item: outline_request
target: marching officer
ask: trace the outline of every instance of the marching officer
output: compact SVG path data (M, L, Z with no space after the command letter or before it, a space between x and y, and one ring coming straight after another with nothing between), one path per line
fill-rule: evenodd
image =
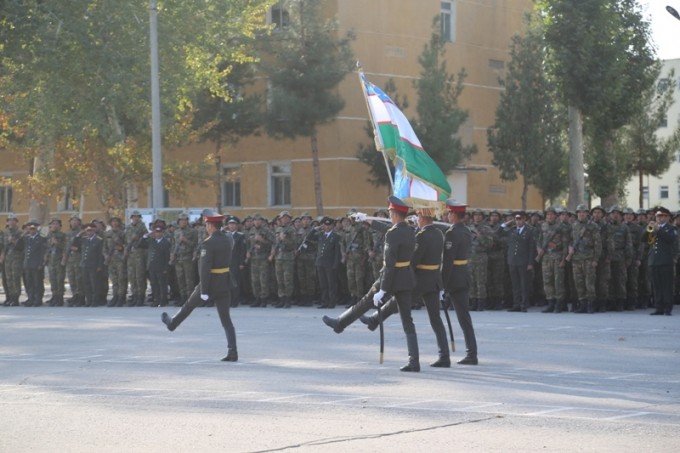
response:
M207 237L201 243L199 247L199 283L187 300L172 318L166 312L162 313L161 319L170 331L174 331L190 314L197 307L208 301L212 301L217 309L220 320L226 335L228 353L221 361L234 362L238 360L235 328L230 316L230 292L231 284L229 275L232 252L232 238L224 233L221 229L224 217L220 215L205 216L205 226Z

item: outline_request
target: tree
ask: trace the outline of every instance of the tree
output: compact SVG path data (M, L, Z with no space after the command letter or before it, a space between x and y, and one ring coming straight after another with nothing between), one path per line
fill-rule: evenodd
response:
M276 139L291 139L301 136L310 138L314 181L314 189L317 213L323 215L323 200L321 190L319 155L317 140L318 127L333 120L344 106L344 101L333 91L355 65L350 45L353 37L350 33L341 38L337 39L337 25L334 20L324 20L322 13L323 0L290 0L283 3L289 8L289 23L280 25L270 40L265 41L269 55L263 67L271 83L267 132Z
M563 100L568 105L569 123L569 195L568 206L573 209L578 204L583 202L584 192L583 121L589 121L590 142L597 151L605 154L591 159L588 169L592 184L601 184L597 190L600 195L608 196L611 189L600 177L608 172L601 172L594 163L609 162L616 165L612 137L613 131L627 123L633 114L632 106L650 83L650 68L654 61L653 49L649 46L649 24L642 19L639 6L635 0L538 0L539 11L545 22L545 35L551 72L557 83Z
M32 217L45 217L45 201L63 186L76 187L87 181L109 208L123 209L139 188L147 186L150 175L150 120L148 17L145 2L121 3L110 0L79 2L68 0L4 2L0 15L0 44L3 52L1 85L3 108L9 115L10 134L15 137L14 146L31 164L33 170L29 182ZM220 84L235 65L255 61L249 42L264 25L261 20L272 0L234 0L227 2L188 2L168 0L162 4L159 16L163 141L168 149L188 138L196 93L207 90L228 100L229 93ZM179 187L201 169L167 161L164 170L166 187ZM82 165L73 155L97 150L93 157L99 165ZM62 173L46 170L74 163Z
M563 118L555 100L555 85L549 80L545 71L545 54L542 37L540 30L530 27L524 37L513 36L510 54L511 56L506 77L500 81L504 88L496 112L495 124L488 131L488 143L493 156L493 164L499 169L502 180L516 180L519 174L523 177L522 209L526 209L528 185L532 184L540 190L544 198L553 199L566 187L563 166L565 155L561 131Z
M418 118L411 121L412 125L424 148L430 156L439 166L443 173L447 174L462 162L477 151L475 145L463 146L458 133L459 128L468 119L468 112L461 109L458 104L458 99L463 89L463 83L466 76L465 68L461 69L456 77L448 73L446 66L444 41L441 35L440 16L436 16L433 22L433 32L418 59L421 69L420 78L414 82L414 86L417 90L418 100L416 107Z
M617 134L617 142L628 158L628 164L625 168L626 172L622 176L624 182L633 176L638 176L639 185L638 200L639 209L643 207L643 179L644 175L659 177L669 168L680 145L680 125L669 138L659 139L656 133L659 126L666 117L668 111L675 101L673 100L675 73L671 70L667 76L660 80L658 84L647 88L637 106L638 112L627 125L620 129ZM661 73L657 65L657 74Z

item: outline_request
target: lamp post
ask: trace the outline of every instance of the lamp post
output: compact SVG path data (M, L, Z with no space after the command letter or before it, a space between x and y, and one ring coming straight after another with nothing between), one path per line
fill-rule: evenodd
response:
M151 208L158 209L163 207L163 192L162 169L160 118L159 70L158 53L157 20L157 0L149 0L150 30L151 84L152 133L152 199Z
M669 5L667 5L666 8L667 11L674 17L679 20L680 20L680 15L676 9Z

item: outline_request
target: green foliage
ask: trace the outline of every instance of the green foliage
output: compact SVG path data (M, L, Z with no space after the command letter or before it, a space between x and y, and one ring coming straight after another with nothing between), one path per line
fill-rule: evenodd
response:
M421 67L420 78L413 83L418 93L417 112L419 117L411 122L413 127L422 144L424 149L439 166L445 175L477 151L475 145L463 146L457 133L460 127L468 118L468 112L461 109L458 105L458 99L463 89L463 83L467 73L462 68L456 77L448 73L446 66L445 53L445 41L441 38L440 17L436 16L433 23L433 32L429 42L424 48L418 59Z
M267 132L275 138L290 138L315 135L318 126L333 120L335 116L344 107L344 101L334 90L352 69L354 64L353 54L350 46L353 37L350 33L336 40L337 24L332 20L324 20L322 10L323 0L289 0L283 2L289 13L290 21L287 25L274 31L269 39L263 39L263 51L269 54L269 58L264 58L263 67L271 83L268 101L269 117L267 124Z
M553 199L566 188L565 165L566 156L562 131L564 123L564 113L556 101L555 87L548 78L545 71L543 42L540 30L530 28L524 37L514 36L512 40L511 55L506 77L500 82L504 89L496 113L495 125L488 130L488 143L493 156L493 164L499 169L502 180L516 180L519 174L523 177L525 186L531 184L538 188L545 198Z

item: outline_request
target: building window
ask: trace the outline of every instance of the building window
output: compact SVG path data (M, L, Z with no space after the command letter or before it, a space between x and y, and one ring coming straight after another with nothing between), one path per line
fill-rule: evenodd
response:
M664 79L659 79L657 83L657 91L658 93L662 93L666 91L671 85L671 80L670 80L666 78L662 78Z
M241 170L241 166L223 166L222 171L222 185L221 192L223 206L236 207L241 206L241 189L240 184Z
M11 185L0 185L0 212L12 212L12 207L13 191Z
M660 199L668 199L669 197L669 187L667 186L660 186Z
M455 38L456 32L455 28L456 16L456 6L454 0L448 1L441 1L441 11L440 15L441 29L441 34L444 41L455 42Z
M274 30L282 30L288 27L290 22L290 17L288 11L284 7L284 1L279 1L276 5L271 8L270 11L269 23L274 25Z
M60 199L58 201L57 210L63 212L69 212L75 210L73 200L74 194L72 188L64 187L62 191Z
M291 204L291 167L290 163L279 163L270 165L270 206L287 206Z
M649 190L648 186L643 186L642 189L642 196L644 200L649 200Z
M659 128L664 128L668 127L668 120L666 115L665 114L661 117L660 121Z

